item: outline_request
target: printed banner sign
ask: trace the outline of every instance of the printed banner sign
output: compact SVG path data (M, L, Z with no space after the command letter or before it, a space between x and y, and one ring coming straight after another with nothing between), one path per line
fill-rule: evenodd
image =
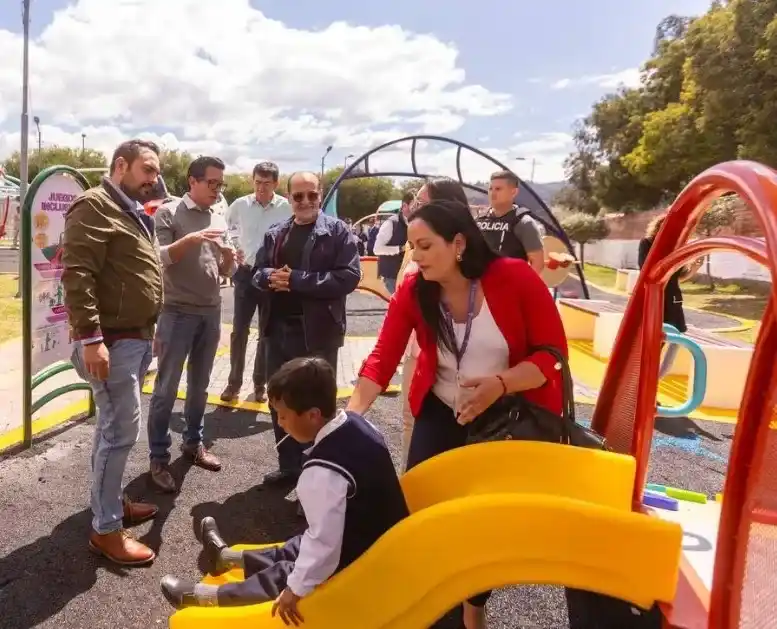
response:
M32 245L31 249L32 323L32 374L36 373L55 362L70 359L72 349L69 326L64 304L64 290L61 280L61 247L66 213L72 203L84 190L80 182L69 173L55 171L43 180L34 192L31 205Z

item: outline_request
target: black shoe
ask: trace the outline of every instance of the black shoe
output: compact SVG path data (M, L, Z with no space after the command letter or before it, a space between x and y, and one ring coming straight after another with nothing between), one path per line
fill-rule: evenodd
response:
M299 476L299 472L284 470L276 470L267 474L263 478L263 485L279 485L285 483L295 483Z
M228 547L220 535L215 519L211 517L205 517L201 522L201 539L204 551L206 561L207 569L210 574L219 574L225 571L229 567L221 560L221 552Z
M208 605L197 599L194 593L194 584L188 582L184 582L177 578L171 575L167 575L162 578L160 585L163 594L170 604L177 609L182 609L186 607L203 606Z

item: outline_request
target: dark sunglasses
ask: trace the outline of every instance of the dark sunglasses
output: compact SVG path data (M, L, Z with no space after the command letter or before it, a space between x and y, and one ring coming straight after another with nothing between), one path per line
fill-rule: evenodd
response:
M291 195L293 201L297 203L302 203L306 198L308 202L314 203L319 200L320 193L317 191L313 191L309 192L296 192Z

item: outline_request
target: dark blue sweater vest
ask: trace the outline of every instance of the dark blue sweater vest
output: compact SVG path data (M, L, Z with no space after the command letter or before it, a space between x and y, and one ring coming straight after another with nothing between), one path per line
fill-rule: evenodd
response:
M341 474L349 483L350 489L347 501L342 549L337 571L341 570L358 558L388 530L410 514L390 455L382 436L363 418L357 414L348 412L345 422L313 447L303 467L322 466Z

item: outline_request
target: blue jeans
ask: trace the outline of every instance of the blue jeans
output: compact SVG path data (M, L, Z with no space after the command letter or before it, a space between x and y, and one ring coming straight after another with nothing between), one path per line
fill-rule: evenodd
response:
M109 375L106 381L96 381L85 370L80 345L75 346L71 359L77 373L91 384L97 412L91 463L93 479L91 491L91 506L93 513L92 528L99 534L111 533L122 528L123 510L122 496L123 490L123 477L129 453L139 437L141 418L141 391L143 380L152 358L152 341L137 339L124 339L115 342L109 349Z
M393 295L396 290L397 280L396 278L387 278L383 277L382 280L389 294Z
M183 435L184 445L192 447L197 446L202 442L202 438L210 377L220 339L221 311L217 308L205 314L190 314L168 309L163 310L158 320L155 341L157 352L157 375L149 408L148 433L151 462L166 463L170 461L170 447L172 443L170 431L170 417L176 400L185 362L187 367L187 388L184 412L186 426Z

